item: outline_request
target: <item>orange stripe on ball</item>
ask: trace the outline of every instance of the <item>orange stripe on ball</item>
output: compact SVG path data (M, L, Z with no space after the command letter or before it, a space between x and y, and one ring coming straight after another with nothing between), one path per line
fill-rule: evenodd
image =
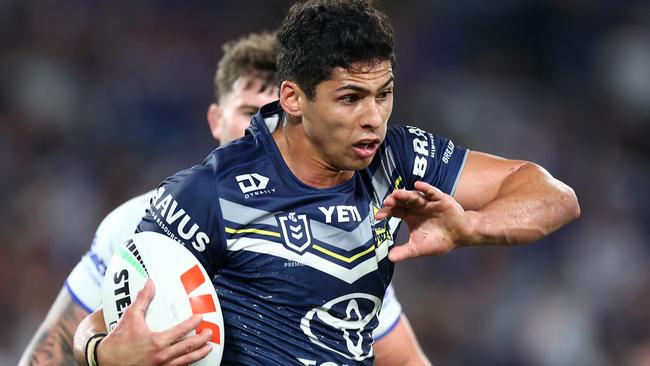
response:
M189 299L191 306L193 314L203 314L212 312L216 312L216 308L212 297L209 293L205 295L191 296Z
M197 288L205 282L205 278L197 264L187 271L181 275L181 281L184 287L187 294L188 294Z
M212 332L212 336L210 340L213 343L217 344L221 344L220 341L220 330L218 325L210 322L204 321L203 320L195 330L197 334L201 332L204 329L210 329Z

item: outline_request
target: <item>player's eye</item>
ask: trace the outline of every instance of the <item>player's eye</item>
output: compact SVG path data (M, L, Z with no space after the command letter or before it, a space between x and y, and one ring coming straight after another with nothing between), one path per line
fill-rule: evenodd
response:
M349 94L341 97L340 100L347 104L352 104L359 100L359 98L357 95L353 94Z
M377 95L377 99L380 100L385 100L392 94L392 90L385 90L383 91Z

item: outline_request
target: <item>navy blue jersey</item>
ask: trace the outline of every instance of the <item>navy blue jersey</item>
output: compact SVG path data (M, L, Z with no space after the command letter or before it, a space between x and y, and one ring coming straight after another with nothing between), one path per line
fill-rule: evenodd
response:
M151 202L151 206L139 227L139 231L155 231L167 234L184 245L194 253L211 275L221 303L226 330L222 365L319 365L328 361L338 365L369 365L373 363L372 337L384 292L392 277L393 265L387 257L400 221L397 217L378 221L373 217L390 191L399 188L412 189L415 180L424 180L452 194L468 151L457 147L450 141L413 127L389 126L385 140L368 168L355 172L353 179L327 189L316 189L304 184L294 176L285 163L271 135L282 116L282 110L276 102L264 106L253 119L246 136L212 152L203 164L178 173L164 181Z

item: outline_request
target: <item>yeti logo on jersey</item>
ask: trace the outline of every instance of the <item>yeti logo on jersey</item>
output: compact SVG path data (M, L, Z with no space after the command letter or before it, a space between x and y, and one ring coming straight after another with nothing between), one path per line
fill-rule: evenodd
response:
M237 175L236 179L243 194L249 193L253 191L265 190L270 179L257 173L250 173L252 174Z
M287 248L300 253L304 252L311 244L312 240L308 220L306 215L298 215L295 213L288 213L290 214L276 215L277 219L282 229L284 243Z
M372 346L373 342L372 331L378 324L378 314L381 307L381 299L369 294L361 293L354 293L339 297L309 311L301 320L301 328L304 334L314 343L324 348L356 361L360 361L373 356ZM333 339L334 334L338 335L339 339Z

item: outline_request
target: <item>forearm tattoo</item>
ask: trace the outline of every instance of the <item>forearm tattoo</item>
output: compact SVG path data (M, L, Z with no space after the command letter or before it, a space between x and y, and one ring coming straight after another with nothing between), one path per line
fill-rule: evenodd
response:
M74 358L72 346L74 333L78 324L87 314L71 301L67 301L57 321L45 329L37 336L36 340L32 346L31 356L29 362L29 366L73 365L77 364Z

